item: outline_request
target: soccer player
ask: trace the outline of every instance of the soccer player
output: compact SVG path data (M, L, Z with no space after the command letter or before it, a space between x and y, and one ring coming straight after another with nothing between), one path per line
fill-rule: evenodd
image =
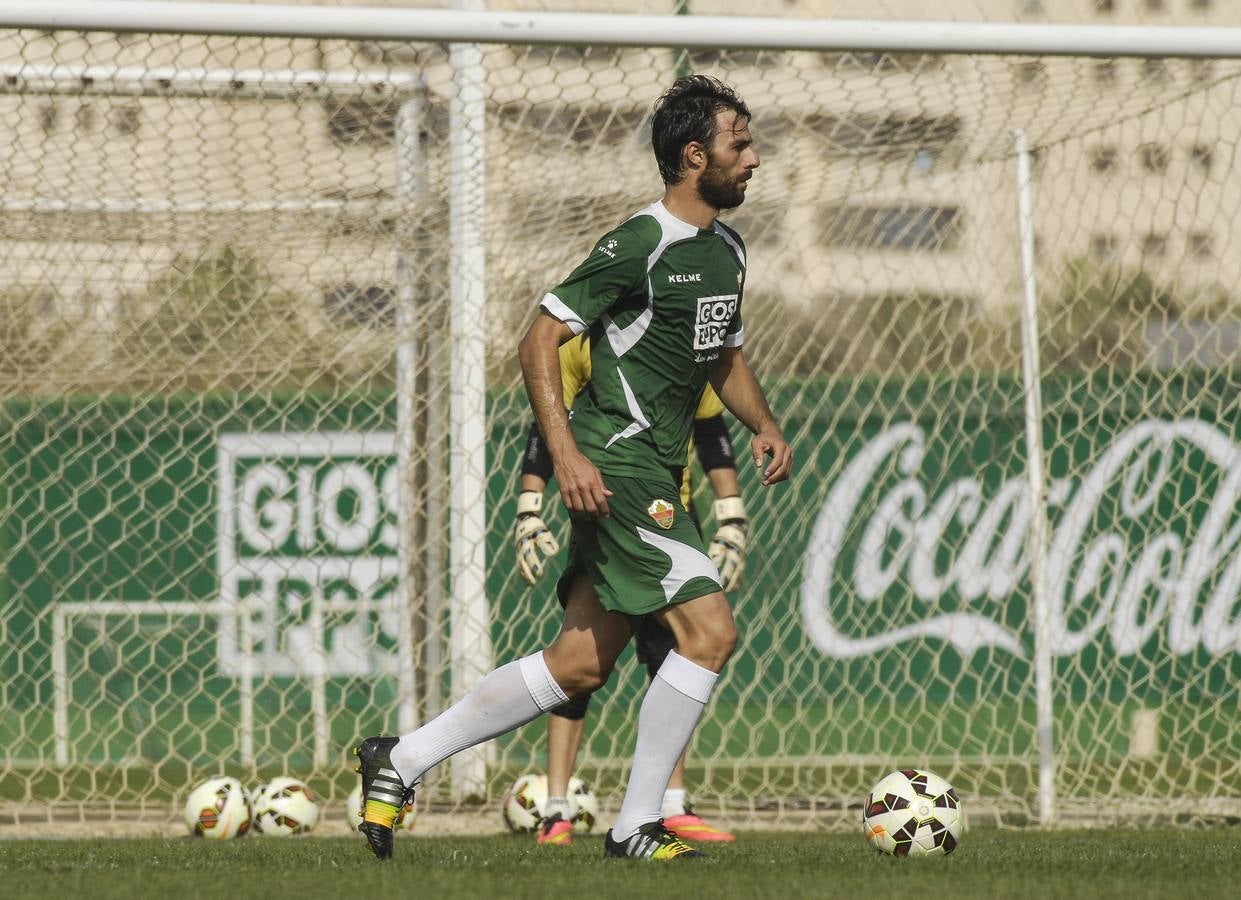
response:
M787 480L793 457L743 352L742 303L747 259L741 239L716 216L741 204L759 159L749 129L750 111L731 87L698 74L679 79L657 102L652 127L652 146L665 186L664 196L603 237L585 261L541 300L541 311L518 345L526 386L572 525L570 561L558 585L565 607L562 629L548 648L495 669L441 715L406 736L366 738L356 749L365 803L361 828L373 853L382 860L392 855L394 820L424 772L456 752L503 734L604 684L632 633L633 618L653 614L674 633L675 643L642 700L630 776L618 816L604 840L604 855L674 862L703 855L666 828L659 812L663 793L738 638L730 607L696 529L676 497L694 412L708 379L727 408L752 432L751 453L765 487ZM591 336L592 379L575 401L572 425L563 404L558 346L588 330Z
M695 414L690 456L696 455L716 497L714 512L719 527L706 552L720 571L720 587L728 592L738 585L744 566L748 522L740 495L731 439L723 415L724 407L708 383ZM564 846L573 842L567 790L581 744L590 694L553 709L548 718L548 796L536 839L539 845ZM551 459L535 422L531 428L523 458L514 534L518 572L533 586L545 571L543 555L554 556L560 547L541 516L544 490L553 473ZM704 821L687 803L684 785L685 757L683 753L674 769L660 808L667 828L686 838L703 842L732 842L735 836ZM565 407L569 408L590 377L589 335L584 334L559 346L559 360ZM675 644L673 634L652 616L645 616L637 627L636 648L639 661L645 665L652 680ZM680 486L680 502L702 534L692 499L691 468L687 464Z

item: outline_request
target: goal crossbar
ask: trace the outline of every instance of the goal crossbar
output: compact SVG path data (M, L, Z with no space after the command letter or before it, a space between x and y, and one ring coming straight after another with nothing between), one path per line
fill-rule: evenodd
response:
M163 3L138 0L98 3L87 0L11 0L0 8L0 27L117 32L180 33L365 40L413 40L467 43L556 44L703 49L752 49L916 52L932 54L1043 55L1227 58L1241 56L1241 28L1051 25L1000 23L879 21L786 18L609 14L301 6L267 4Z

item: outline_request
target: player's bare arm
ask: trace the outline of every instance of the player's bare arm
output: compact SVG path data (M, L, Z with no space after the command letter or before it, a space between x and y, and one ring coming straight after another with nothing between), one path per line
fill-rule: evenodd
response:
M526 387L537 422L546 442L563 501L570 514L598 517L609 515L607 499L610 495L597 468L579 451L571 431L564 403L558 351L561 344L574 336L569 326L543 311L531 325L519 345L519 355Z
M721 348L719 358L713 367L710 376L711 383L724 404L753 434L751 448L756 468L761 468L765 457L770 456L771 461L763 472L762 484L766 486L786 480L792 470L792 452L775 420L761 388L748 364L740 347Z

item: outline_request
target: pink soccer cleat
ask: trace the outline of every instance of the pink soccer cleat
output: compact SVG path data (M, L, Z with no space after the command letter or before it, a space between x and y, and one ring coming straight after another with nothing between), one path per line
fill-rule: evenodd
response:
M694 842L732 842L736 840L733 834L711 825L699 816L687 805L684 814L664 819L664 827L686 840Z
M538 845L569 846L572 842L573 825L562 817L559 812L542 820L539 826L536 840Z

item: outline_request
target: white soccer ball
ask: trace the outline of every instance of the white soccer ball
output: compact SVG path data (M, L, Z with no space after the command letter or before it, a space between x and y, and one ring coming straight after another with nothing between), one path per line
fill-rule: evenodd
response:
M510 831L524 833L536 831L546 812L546 804L548 796L548 782L545 774L529 773L518 778L502 799L502 818ZM568 787L569 819L576 833L586 833L592 830L597 822L600 810L598 798L583 779L575 776L570 779Z
M502 817L509 830L515 832L532 832L536 830L543 816L547 798L547 779L545 775L531 773L520 776L505 794L502 800Z
M598 819L600 811L599 800L589 785L581 778L575 776L570 779L568 789L568 800L570 808L570 817L575 833L588 833L593 829Z
M362 788L360 783L346 796L346 812L349 825L352 830L356 830L362 823ZM394 824L394 830L398 832L402 831L409 832L413 831L416 823L416 808L414 803L407 803L399 813Z
M258 788L254 796L254 824L257 831L265 835L276 836L288 836L308 833L314 829L319 820L319 807L310 788L298 779L281 776Z
M890 773L879 781L868 795L863 812L864 831L869 844L880 852L897 857L946 855L958 848L963 828L961 803L956 791L942 778L925 770L905 769Z
M184 821L191 835L214 839L224 839L244 836L251 827L252 811L248 795L243 785L236 779L229 777L216 777L203 783L190 792L184 805Z

